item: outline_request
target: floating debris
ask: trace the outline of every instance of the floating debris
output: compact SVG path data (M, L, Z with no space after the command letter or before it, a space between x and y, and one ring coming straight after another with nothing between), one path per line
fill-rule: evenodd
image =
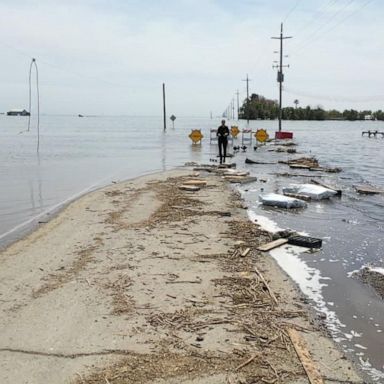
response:
M276 207L289 209L296 208L301 208L306 207L306 203L302 200L282 195L274 193L269 193L258 196L260 201L261 201L263 205L272 206Z
M282 188L284 195L293 195L298 198L308 198L314 200L318 200L327 199L337 194L336 190L329 189L319 185L309 184L302 184L300 185L291 185L290 187L286 187Z

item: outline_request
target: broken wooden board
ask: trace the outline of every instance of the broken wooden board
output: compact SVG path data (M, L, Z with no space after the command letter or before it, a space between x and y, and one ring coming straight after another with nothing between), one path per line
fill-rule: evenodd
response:
M287 332L304 369L311 384L324 384L324 382L320 372L317 366L313 360L309 351L307 345L305 341L296 330L292 328L288 328Z
M269 164L275 164L277 163L269 162L265 162L255 161L248 158L246 158L245 161L245 163L250 164L266 165Z
M258 247L257 250L265 252L271 250L287 243L288 243L288 239L284 238L280 238L280 239L275 240L266 244L264 244Z
M203 167L195 167L194 166L193 171L203 171L211 173L213 171L213 167L205 167L201 166Z
M355 190L359 193L364 194L379 194L384 193L384 190L382 189L376 188L372 186L368 185L354 185Z
M242 251L240 255L242 256L240 257L246 257L250 251L252 249L248 248L247 248L243 251Z
M314 179L310 179L311 183L321 186L328 189L336 191L336 196L341 196L342 194L342 190L328 185L320 181Z
M257 179L256 177L244 176L224 176L224 179L227 181L231 183L238 183L243 184L257 181Z
M222 174L225 176L248 176L249 174L249 172L243 171L236 171L232 172L226 171Z
M293 169L310 169L311 167L307 165L292 163L288 165L290 166L289 167Z
M192 185L180 185L179 188L181 190L190 191L195 192L200 190L200 187Z
M278 301L276 297L268 284L264 277L259 270L255 267L254 268L254 269L256 273L262 281L264 285L267 289L272 299L275 303L277 305L278 305Z
M192 179L182 182L184 183L183 185L199 186L203 186L207 185L207 181L198 179Z

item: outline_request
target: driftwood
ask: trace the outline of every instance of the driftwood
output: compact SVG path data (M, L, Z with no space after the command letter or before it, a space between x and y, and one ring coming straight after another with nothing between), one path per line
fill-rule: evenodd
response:
M272 291L268 284L259 270L255 267L254 268L254 269L256 273L262 281L265 286L267 289L271 297L275 303L277 306L278 304L278 302L276 297Z
M260 355L261 354L257 353L252 356L247 360L241 364L237 367L236 366L235 371L237 371L244 367L253 361L256 357Z
M179 188L181 190L190 191L195 192L200 190L200 187L191 185L180 185Z
M354 187L358 193L365 194L379 194L384 193L384 190L368 185L355 185Z
M319 370L315 364L315 363L311 357L310 353L304 340L294 328L288 328L287 331L292 343L299 358L306 373L310 383L313 384L324 384L322 377Z
M227 181L231 183L238 183L243 184L257 181L257 179L256 177L244 176L224 176L224 179Z
M268 165L272 164L276 164L277 163L269 162L262 162L256 161L246 158L245 161L245 163L250 164Z
M312 168L308 165L302 164L291 163L290 165L289 163L289 167L293 169L308 169L308 170Z
M325 176L322 175L315 175L303 174L285 173L271 173L274 175L282 177L317 177L321 178Z
M241 257L246 257L250 251L251 249L250 248L246 248L241 254Z
M183 182L183 185L187 185L200 186L204 186L208 183L207 182L206 180L195 179L191 179Z
M261 251L265 252L273 249L287 243L288 241L289 240L285 238L282 238L275 240L266 244L264 244L258 247L257 249L260 251Z

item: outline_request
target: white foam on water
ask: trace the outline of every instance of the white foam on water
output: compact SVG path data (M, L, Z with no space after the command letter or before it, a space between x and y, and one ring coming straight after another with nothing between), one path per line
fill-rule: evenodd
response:
M274 222L268 218L264 216L258 215L254 212L250 210L248 210L248 216L251 221L256 223L262 227L262 229L263 229L269 232L275 233L284 229L278 227L278 225Z
M302 292L314 302L316 310L326 314L326 322L334 337L339 337L339 341L344 339L344 334L340 332L340 328L345 327L337 317L335 312L329 309L327 304L324 299L322 293L322 288L327 285L324 281L330 279L321 276L320 272L317 268L309 267L299 256L307 248L287 245L271 250L270 252L271 256L276 260L279 265L299 286Z
M348 272L348 277L352 277L355 274L366 268L370 271L378 273L384 275L384 268L378 267L373 267L369 265L364 265L359 268L361 269L355 270Z
M376 267L370 267L369 269L374 272L380 273L380 274L384 275L384 268Z
M369 374L373 381L378 382L384 382L382 381L384 378L384 372L378 370L372 367L371 362L370 364L369 359L364 359L361 357L359 357L360 364L363 371L365 371Z
M328 307L334 306L332 302L327 303L324 299L322 293L322 288L328 285L324 282L332 279L321 276L320 270L309 266L300 258L300 254L308 251L307 248L289 245L285 245L274 249L269 252L283 270L289 275L292 280L296 282L301 290L307 297L313 301L316 310L325 314L326 316L325 322L335 342L338 343L360 337L363 335L353 330L347 333L341 331L347 326L341 322L334 311ZM362 369L371 377L374 382L382 382L384 378L384 372L376 369L370 364L368 359L363 359L364 352L367 348L359 344L354 344L358 351L344 345L344 349L351 353L355 353L359 358ZM248 209L248 216L251 221L257 223L264 229L273 233L283 230L275 222L264 216L258 215L254 212ZM384 268L370 268L384 274ZM355 270L348 273L349 277L360 270ZM319 261L324 261L327 259L323 258ZM340 260L333 260L334 263ZM358 318L355 314L353 318Z

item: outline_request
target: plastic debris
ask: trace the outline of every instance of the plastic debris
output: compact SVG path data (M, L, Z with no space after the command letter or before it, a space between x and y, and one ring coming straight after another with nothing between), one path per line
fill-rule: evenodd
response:
M338 193L334 190L329 189L322 186L311 184L303 184L301 185L292 185L288 187L283 188L283 193L295 194L298 196L302 195L303 196L308 197L314 200L320 200L330 198Z
M265 194L259 195L259 199L262 203L263 205L272 206L289 209L294 208L299 208L306 207L307 204L303 201L298 199L289 197L282 195L274 193L269 193Z

